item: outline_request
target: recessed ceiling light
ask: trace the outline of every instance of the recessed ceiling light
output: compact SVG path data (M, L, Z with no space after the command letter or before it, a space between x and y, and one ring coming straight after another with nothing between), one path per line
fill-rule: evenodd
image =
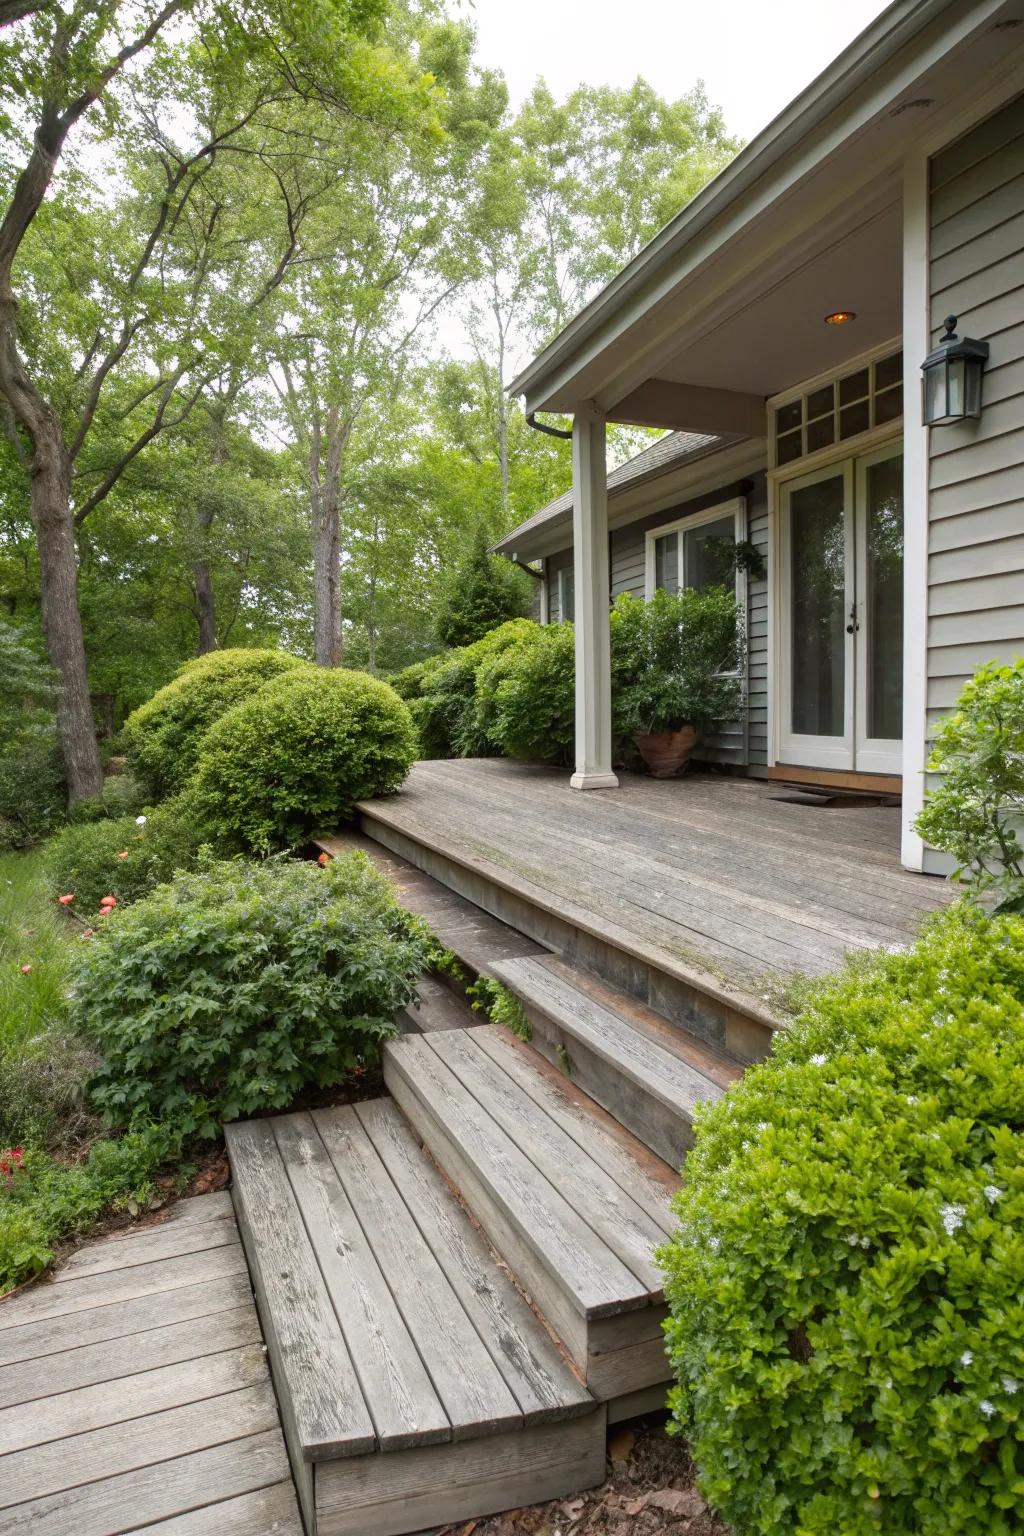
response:
M900 104L891 110L890 116L894 118L908 111L927 109L934 104L934 98L916 98Z
M837 311L829 314L824 317L824 322L829 325L843 325L856 319L856 313L851 311Z

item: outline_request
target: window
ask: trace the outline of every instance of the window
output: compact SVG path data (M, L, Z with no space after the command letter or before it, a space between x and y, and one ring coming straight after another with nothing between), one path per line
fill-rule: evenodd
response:
M902 415L902 351L896 351L777 406L774 412L775 465L782 466L835 444L845 442L873 428L899 419Z
M574 568L570 566L558 570L558 601L559 609L558 618L562 621L574 621L575 614L574 593Z
M741 499L713 507L672 524L650 530L647 535L647 596L659 589L676 591L686 588L704 589L713 585L738 586L738 577L735 562L735 544L745 538L745 501Z

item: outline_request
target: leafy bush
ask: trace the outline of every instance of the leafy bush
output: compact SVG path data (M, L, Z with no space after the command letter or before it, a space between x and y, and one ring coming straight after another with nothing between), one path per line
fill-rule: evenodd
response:
M958 861L954 878L966 883L974 896L989 892L995 897L997 910L1024 912L1024 847L1020 841L1024 821L1024 662L1023 658L1011 666L988 665L965 685L954 713L938 724L928 769L943 776L940 786L930 794L915 824L919 833L936 847L951 854Z
M69 809L68 818L73 824L121 818L129 815L133 816L145 810L146 800L141 788L131 773L110 774L104 779L101 793L96 796L86 797L78 801Z
M442 645L458 647L471 645L507 621L529 616L533 601L532 578L505 559L489 554L487 531L480 525L465 559L454 569L439 604L435 624L436 633Z
M672 1405L699 1467L703 1492L741 1536L889 1533L922 1536L1007 1536L1018 1529L1021 1493L1019 1445L1024 1412L1024 920L1009 916L988 921L965 905L941 916L910 953L885 954L816 987L796 1025L777 1036L773 1055L700 1117L677 1207L679 1234L662 1252L671 1312L668 1337L677 1382Z
M612 615L613 708L617 731L622 737L674 729L688 722L703 734L715 723L736 718L742 694L738 674L743 662L744 649L741 616L732 593L721 587L703 589L686 589L675 595L659 589L648 602L625 593L617 599Z
M388 685L363 673L306 668L263 687L260 693L231 710L211 728L202 745L195 787L197 812L210 832L225 843L260 851L297 844L320 826L334 825L350 816L357 800L389 793L400 786L416 756L416 736L408 707Z
M263 649L231 649L207 654L183 664L175 678L129 716L122 731L127 762L149 798L158 800L181 789L195 770L201 742L208 728L233 706L257 693L270 679L309 665L285 652Z
M0 621L0 851L27 846L45 835L63 819L66 799L61 760L56 734L56 683L54 675L22 631Z
M400 697L407 702L420 698L429 684L432 676L449 658L449 653L440 653L424 660L413 663L396 673L391 674L385 679Z
M326 865L277 859L261 864L211 861L112 916L79 955L73 991L73 1019L104 1058L92 1090L96 1103L117 1123L145 1115L207 1137L216 1134L221 1120L287 1106L308 1083L327 1088L375 1060L380 1042L392 1033L394 1016L414 995L418 977L428 963L432 940L422 924L398 906L392 888L359 853Z
M477 711L476 685L478 673L485 664L508 649L533 644L543 633L542 627L530 619L517 619L501 625L474 643L449 653L422 680L420 697L410 705L419 736L421 755L428 758L495 755L501 749L489 731L487 719Z
M58 1162L40 1150L27 1149L16 1158L10 1148L0 1154L0 1293L42 1272L54 1258L54 1245L59 1238L83 1231L108 1209L138 1210L150 1203L155 1194L154 1178L161 1166L180 1156L180 1142L176 1135L154 1126L143 1126L121 1137L98 1140L84 1159L74 1165ZM179 1167L178 1182L182 1182L187 1171Z
M137 818L131 816L69 825L52 839L44 851L50 899L71 895L74 899L69 905L74 916L87 920L98 913L102 897L113 895L118 905L129 904L171 878L176 871L193 867L202 838L198 818L185 797L177 797Z
M529 761L562 764L570 763L574 749L575 709L575 627L567 622L540 627L528 644L517 644L492 657L481 665L476 679L475 718L480 729L507 755Z

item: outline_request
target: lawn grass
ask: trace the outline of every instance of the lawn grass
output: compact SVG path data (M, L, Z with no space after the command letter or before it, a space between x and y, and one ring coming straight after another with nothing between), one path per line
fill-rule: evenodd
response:
M71 947L77 940L77 926L56 907L46 897L43 872L43 854L42 850L0 855L0 1051L22 1048L54 1027L62 1026L66 1010L66 996ZM24 964L32 967L27 975L21 974Z

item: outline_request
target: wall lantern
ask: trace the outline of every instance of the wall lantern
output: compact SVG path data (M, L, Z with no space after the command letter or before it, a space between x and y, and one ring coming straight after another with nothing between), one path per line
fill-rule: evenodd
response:
M944 321L945 333L938 347L927 356L922 365L924 381L924 420L926 425L942 425L980 416L982 401L982 373L989 354L989 343L956 336L957 315L949 315Z

